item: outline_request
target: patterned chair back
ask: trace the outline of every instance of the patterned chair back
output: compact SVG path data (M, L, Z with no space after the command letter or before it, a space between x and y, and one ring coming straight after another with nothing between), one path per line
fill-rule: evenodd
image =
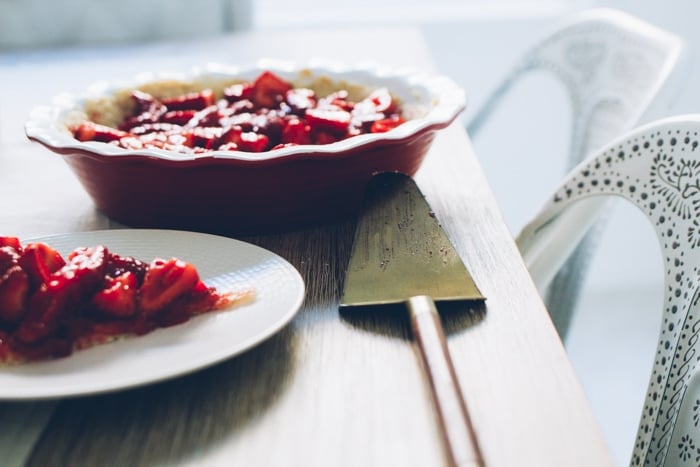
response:
M610 197L623 198L638 207L654 227L662 253L665 285L660 334L632 458L631 465L676 466L700 466L700 380L697 369L700 358L700 130L700 114L674 117L653 122L627 134L588 156L584 161L572 170L540 212L518 235L517 243L533 276L541 278L552 277L573 250L575 242L584 236L587 226L580 222L574 207L582 205L585 210ZM568 235L570 242L561 240Z

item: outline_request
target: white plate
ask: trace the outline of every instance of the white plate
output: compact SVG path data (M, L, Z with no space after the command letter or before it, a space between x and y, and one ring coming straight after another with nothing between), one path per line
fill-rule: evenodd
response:
M181 231L153 230L108 230L57 235L21 240L44 241L64 254L77 247L102 244L115 253L132 256L149 262L156 257L166 258L177 257L195 265L205 283L221 291L253 288L256 297L251 303L199 316L183 324L157 330L144 336L133 337L79 351L68 357L49 361L0 368L0 399L35 399L85 395L133 387L174 377L220 362L256 345L282 328L300 310L305 291L303 280L297 270L282 258L262 248L243 242L219 236Z

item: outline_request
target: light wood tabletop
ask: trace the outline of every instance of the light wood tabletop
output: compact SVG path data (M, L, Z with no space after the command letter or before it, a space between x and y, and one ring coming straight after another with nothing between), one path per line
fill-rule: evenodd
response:
M351 249L356 218L293 232L240 238L278 253L298 269L306 282L306 298L300 313L278 333L243 354L209 368L168 381L113 393L36 402L0 402L0 449L3 465L34 466L147 466L158 465L225 466L440 466L446 463L429 390L405 318L339 311L339 301ZM612 466L612 459L577 378L504 223L465 130L458 122L438 134L416 180L487 300L482 308L452 307L442 315L454 364L487 467L538 466ZM0 54L0 235L31 236L123 227L100 214L61 158L25 138L23 126L30 108L63 91L77 91L99 79L127 78L140 71L185 69L212 61L247 63L264 56L303 60L315 57L377 62L435 70L429 49L418 31L410 28L370 28L249 33L187 42Z

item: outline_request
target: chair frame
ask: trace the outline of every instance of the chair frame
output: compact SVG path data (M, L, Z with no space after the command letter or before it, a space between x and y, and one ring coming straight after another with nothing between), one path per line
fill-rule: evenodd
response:
M568 171L588 154L637 125L669 114L670 103L674 100L681 80L687 75L687 62L684 42L677 36L620 11L607 8L584 10L557 24L527 53L489 97L467 126L470 136L475 137L500 102L515 85L519 77L534 70L546 70L564 84L570 98L573 114L570 150L566 167ZM604 224L605 214L610 208L607 202L581 209L577 215L586 223L597 220L597 226L589 232L555 276L537 284L543 294L554 323L562 339L566 338L588 267L589 260L596 246Z
M697 451L688 459L700 461L700 430L686 431L685 446L679 441L671 443L679 414L691 381L700 361L700 147L700 114L680 116L653 122L625 135L593 154L571 171L537 216L527 224L516 239L531 272L542 280L553 276L574 248L573 244L584 237L586 227L576 221L576 205L595 210L601 199L614 197L626 199L642 211L654 227L663 255L665 277L663 318L652 371L632 457L631 465L667 465L667 461L683 461L686 451L678 452L679 448L692 444ZM574 242L562 240L567 234ZM696 393L693 400L700 400Z

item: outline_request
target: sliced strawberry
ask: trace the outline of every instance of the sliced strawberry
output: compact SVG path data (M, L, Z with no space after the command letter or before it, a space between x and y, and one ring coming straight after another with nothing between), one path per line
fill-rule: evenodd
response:
M25 245L23 252L18 261L19 264L28 276L32 287L37 287L39 284L47 282L52 274L62 268L66 263L63 257L56 250L44 243L40 242L30 243Z
M359 106L356 106L352 113L352 120L351 125L359 129L363 132L368 132L372 124L377 121L382 120L386 118L385 114L381 112L372 112L371 109L363 108Z
M238 150L248 152L261 152L266 150L269 144L269 140L268 136L250 131L244 131L238 126L234 126L229 128L222 134L217 143L219 149L226 150Z
M139 286L142 282L148 269L148 265L142 261L129 256L123 256L110 252L108 258L105 274L111 277L115 277L123 274L127 272L130 272L136 276Z
M337 107L343 110L350 111L354 110L355 104L348 99L348 92L345 90L339 90L328 95L322 99L320 99L318 103L318 107L323 107L332 106Z
M11 267L17 265L23 248L18 238L14 237L0 237L0 276Z
M25 312L29 297L29 291L30 287L28 275L23 271L19 265L15 265L4 272L0 279L0 319L9 323L16 323L21 319Z
M0 236L0 247L10 247L17 251L17 252L21 252L22 248L21 242L20 242L19 238L15 237L7 236Z
M319 109L321 108L307 110L306 115L307 122L311 126L312 130L318 129L324 131L331 132L335 134L343 134L347 132L351 119L351 114L348 112L339 108L329 108Z
M159 122L155 123L145 123L142 125L132 128L130 131L131 134L136 136L155 132L174 133L178 131L182 128L179 124L170 123L166 122Z
M243 132L241 135L241 139L238 143L238 149L242 151L251 152L262 152L266 150L269 144L269 140L268 136L264 134L260 134L253 132Z
M146 141L142 142L144 148L153 149L157 149L176 152L181 154L194 153L196 148L190 147L186 145L182 144L175 144L158 140L153 140L151 141ZM182 135L178 135L182 140Z
M297 115L302 115L308 109L315 107L317 102L315 94L313 90L304 88L294 88L287 91L285 100L291 109L292 112Z
M237 144L233 142L227 142L229 143L222 144L218 146L217 150L222 151L237 151L238 149L238 144Z
M261 121L264 116L265 123L264 125L258 124L257 131L266 134L269 139L270 137L270 143L279 143L280 138L282 135L282 130L285 124L285 114L280 110L273 110L264 113L260 119Z
M192 130L188 130L188 133L154 132L144 134L137 137L139 143L133 142L126 138L121 140L121 144L130 144L133 148L138 148L138 143L145 147L164 149L171 149L177 147L193 144L193 137L190 133L194 130L204 130L196 128Z
M12 247L8 246L2 246L0 249L0 275L4 274L10 268L17 265L20 257L20 253Z
M106 247L99 245L94 247L83 247L75 249L69 254L67 264L51 275L49 283L57 278L65 277L68 281L67 285L76 288L75 293L82 297L90 297L100 285L105 273L107 263L109 256L109 252Z
M378 88L370 93L360 104L363 102L371 104L376 112L390 113L394 112L395 108L394 102L390 93L387 88Z
M156 98L150 94L139 90L133 90L130 97L136 108L134 115L142 113L147 112L159 103Z
M380 120L373 122L370 128L370 133L381 133L389 131L395 128L405 122L403 118L396 116L389 118Z
M208 150L216 148L217 142L221 141L221 138L223 133L223 129L219 127L196 127L187 130L183 144L189 145L192 147L200 147Z
M285 127L284 125L281 136L281 144L311 144L311 127L307 124L298 118L291 118L286 121Z
M185 294L180 297L162 310L159 314L157 320L158 325L164 327L179 324L188 320L195 315L201 314L214 309L218 306L221 298L213 288L209 288L201 280Z
M320 130L313 133L313 143L319 145L330 144L338 141L342 139L342 137L339 137L336 133Z
M127 136L120 139L116 144L121 147L130 150L140 150L145 148L146 146L143 141L141 141L138 137L134 136Z
M219 121L225 129L224 133L228 132L228 129L232 127L236 128L241 131L252 131L254 128L254 122L256 114L248 112L242 112L237 114L228 116L224 119Z
M163 114L168 110L166 106L149 94L136 90L131 95L133 101L136 103L137 111L134 115L124 120L119 127L120 130L127 131L134 127L139 126L145 123L154 123L158 122Z
M107 249L101 245L93 248L78 248L69 255L67 263L57 271L50 275L49 279L39 287L29 300L28 310L15 335L19 341L25 344L31 344L55 336L60 329L73 321L69 315L79 311L100 286L104 275L105 263L108 253Z
M243 100L247 100L251 98L253 94L254 90L253 83L246 82L232 85L224 89L224 96L227 101L232 102L237 102Z
M211 105L199 111L184 125L189 128L202 127L209 127L220 126L220 120L219 107L216 105Z
M270 141L278 142L281 136L285 122L285 118L280 110L271 110L267 111L263 111L253 119L253 126L252 131L266 135Z
M92 141L105 142L118 141L119 139L128 135L128 133L124 131L89 121L84 121L72 130L74 137L80 141Z
M279 143L270 148L270 150L276 150L285 148L289 147L298 146L298 144L294 143Z
M253 91L250 100L259 107L273 108L278 106L284 99L288 91L292 89L292 85L281 77L269 71L265 71L257 77L253 83Z
M156 313L183 295L189 292L199 281L199 276L196 268L192 265L176 258L168 260L156 259L150 265L142 286L139 290L139 301L140 309L147 315Z
M196 115L197 111L193 109L186 110L177 110L169 111L162 115L159 122L165 123L169 123L179 125L185 125Z
M244 99L239 101L234 102L227 106L219 107L220 121L223 126L233 124L227 121L231 117L235 117L242 114L250 114L255 111L255 106L249 99Z
M193 315L205 312L217 307L222 298L213 287L208 287L204 282L200 280L187 296L185 305L183 304L189 314Z
M214 92L210 89L204 89L202 91L161 99L161 103L165 105L169 111L176 110L201 110L215 103L215 97Z
M107 316L117 318L121 318L133 316L137 312L136 304L136 300L138 288L138 280L136 274L128 271L116 277L108 279L102 289L92 297L91 304L97 311Z
M216 143L219 148L224 145L231 144L235 144L237 148L238 141L240 142L243 131L242 127L238 125L233 125L223 131L219 139Z
M68 281L64 276L50 282L51 285L45 283L30 297L28 309L15 334L18 341L27 344L35 343L46 338L57 330L68 306L72 304L70 287L65 286Z

